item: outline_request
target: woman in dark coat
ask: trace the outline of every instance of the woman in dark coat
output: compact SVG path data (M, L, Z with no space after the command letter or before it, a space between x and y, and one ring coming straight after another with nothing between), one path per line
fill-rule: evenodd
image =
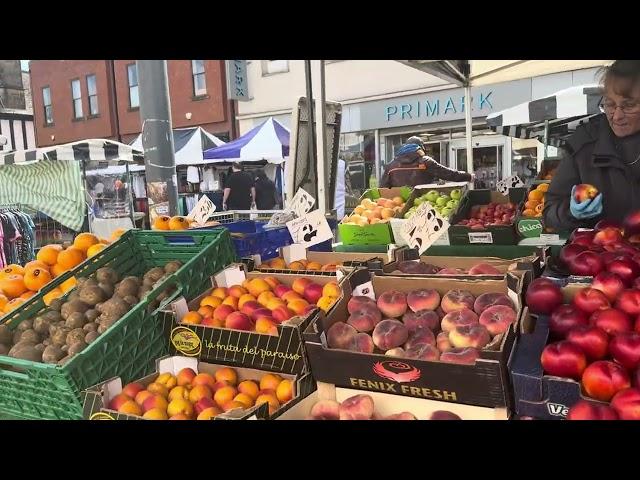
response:
M263 170L259 170L256 174L255 179L256 201L257 210L273 210L277 203L276 194L277 191L274 182L269 179Z

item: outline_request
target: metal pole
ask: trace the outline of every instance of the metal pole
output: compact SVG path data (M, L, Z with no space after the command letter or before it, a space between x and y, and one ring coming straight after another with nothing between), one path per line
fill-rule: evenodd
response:
M178 209L177 177L176 172L167 71L167 65L165 60L137 60L140 106L140 114L142 125L142 141L145 154L146 175L149 203L149 213L151 224L160 215L177 215Z
M132 228L136 228L134 213L133 194L132 176L130 171L128 162L125 163L126 171L126 176L128 187L129 206L130 210L130 216L132 223Z
M308 134L308 142L309 158L308 162L309 168L313 168L313 172L313 174L315 181L315 192L310 192L318 199L318 186L317 169L313 167L316 162L316 142L314 124L314 103L312 86L311 61L309 60L305 60L305 74L306 86L307 108L308 126L307 124ZM294 186L294 195L298 187L305 183L308 179L309 172L306 172L302 182L299 186Z
M314 78L313 83L317 85L316 91L319 92L318 98L314 100L315 108L314 112L316 128L315 127L317 158L317 171L318 209L324 212L331 203L325 193L332 190L325 188L327 182L326 167L327 167L326 154L327 147L326 138L326 112L325 89L325 69L323 60L312 60Z
M548 151L548 147L549 127L549 120L545 120L544 139L544 159L546 159L548 154L547 151Z
M468 83L465 87L465 119L466 141L467 163L467 173L474 173L473 155L472 134L472 110L471 89Z

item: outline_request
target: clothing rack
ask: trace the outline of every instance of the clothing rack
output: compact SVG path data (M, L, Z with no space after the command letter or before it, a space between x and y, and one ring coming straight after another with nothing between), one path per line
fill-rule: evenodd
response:
M36 238L35 225L30 215L24 211L22 204L4 204L0 205L0 266L5 266L11 264L18 264L23 265L35 258L35 244Z

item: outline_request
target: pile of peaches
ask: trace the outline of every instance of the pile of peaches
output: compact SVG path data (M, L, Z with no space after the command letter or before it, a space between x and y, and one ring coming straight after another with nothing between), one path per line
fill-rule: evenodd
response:
M238 373L233 368L225 367L218 370L212 375L208 373L196 373L192 368L184 368L175 375L168 373L159 374L148 386L138 382L129 383L108 403L108 408L124 414L140 416L146 419L159 420L209 420L222 413L237 409L248 409L268 402L270 416L293 397L293 382L274 373L266 373L259 380L247 379L239 381Z
M257 267L260 270L270 269L287 270L294 270L298 271L302 270L315 271L336 271L338 264L334 263L325 264L321 264L318 262L301 259L287 263L283 258L277 257L263 263Z
M323 286L306 278L296 278L290 287L282 283L274 277L246 279L242 285L234 285L228 288L217 287L201 300L198 311L190 311L181 319L181 323L256 332L264 334L277 335L277 325L296 316L306 316L318 308L326 312L332 307L342 293L336 282L329 282Z
M380 223L387 223L392 218L398 215L405 205L405 201L400 197L394 197L393 199L381 198L374 201L367 198L363 199L350 216L345 216L341 223L345 224L356 225L362 226Z
M343 321L336 322L327 330L327 340L329 348L344 349L364 353L381 353L395 357L465 364L473 364L480 355L480 350L495 344L517 319L515 307L508 295L501 293L484 293L476 297L469 291L459 289L449 290L443 297L435 289L418 289L407 293L393 290L382 293L376 301L366 296L352 296L347 305L349 317Z

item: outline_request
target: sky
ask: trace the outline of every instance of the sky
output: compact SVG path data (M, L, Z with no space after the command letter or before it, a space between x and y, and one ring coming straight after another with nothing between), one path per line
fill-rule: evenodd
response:
M21 60L21 67L23 71L27 71L29 70L28 66L29 64L29 60Z

